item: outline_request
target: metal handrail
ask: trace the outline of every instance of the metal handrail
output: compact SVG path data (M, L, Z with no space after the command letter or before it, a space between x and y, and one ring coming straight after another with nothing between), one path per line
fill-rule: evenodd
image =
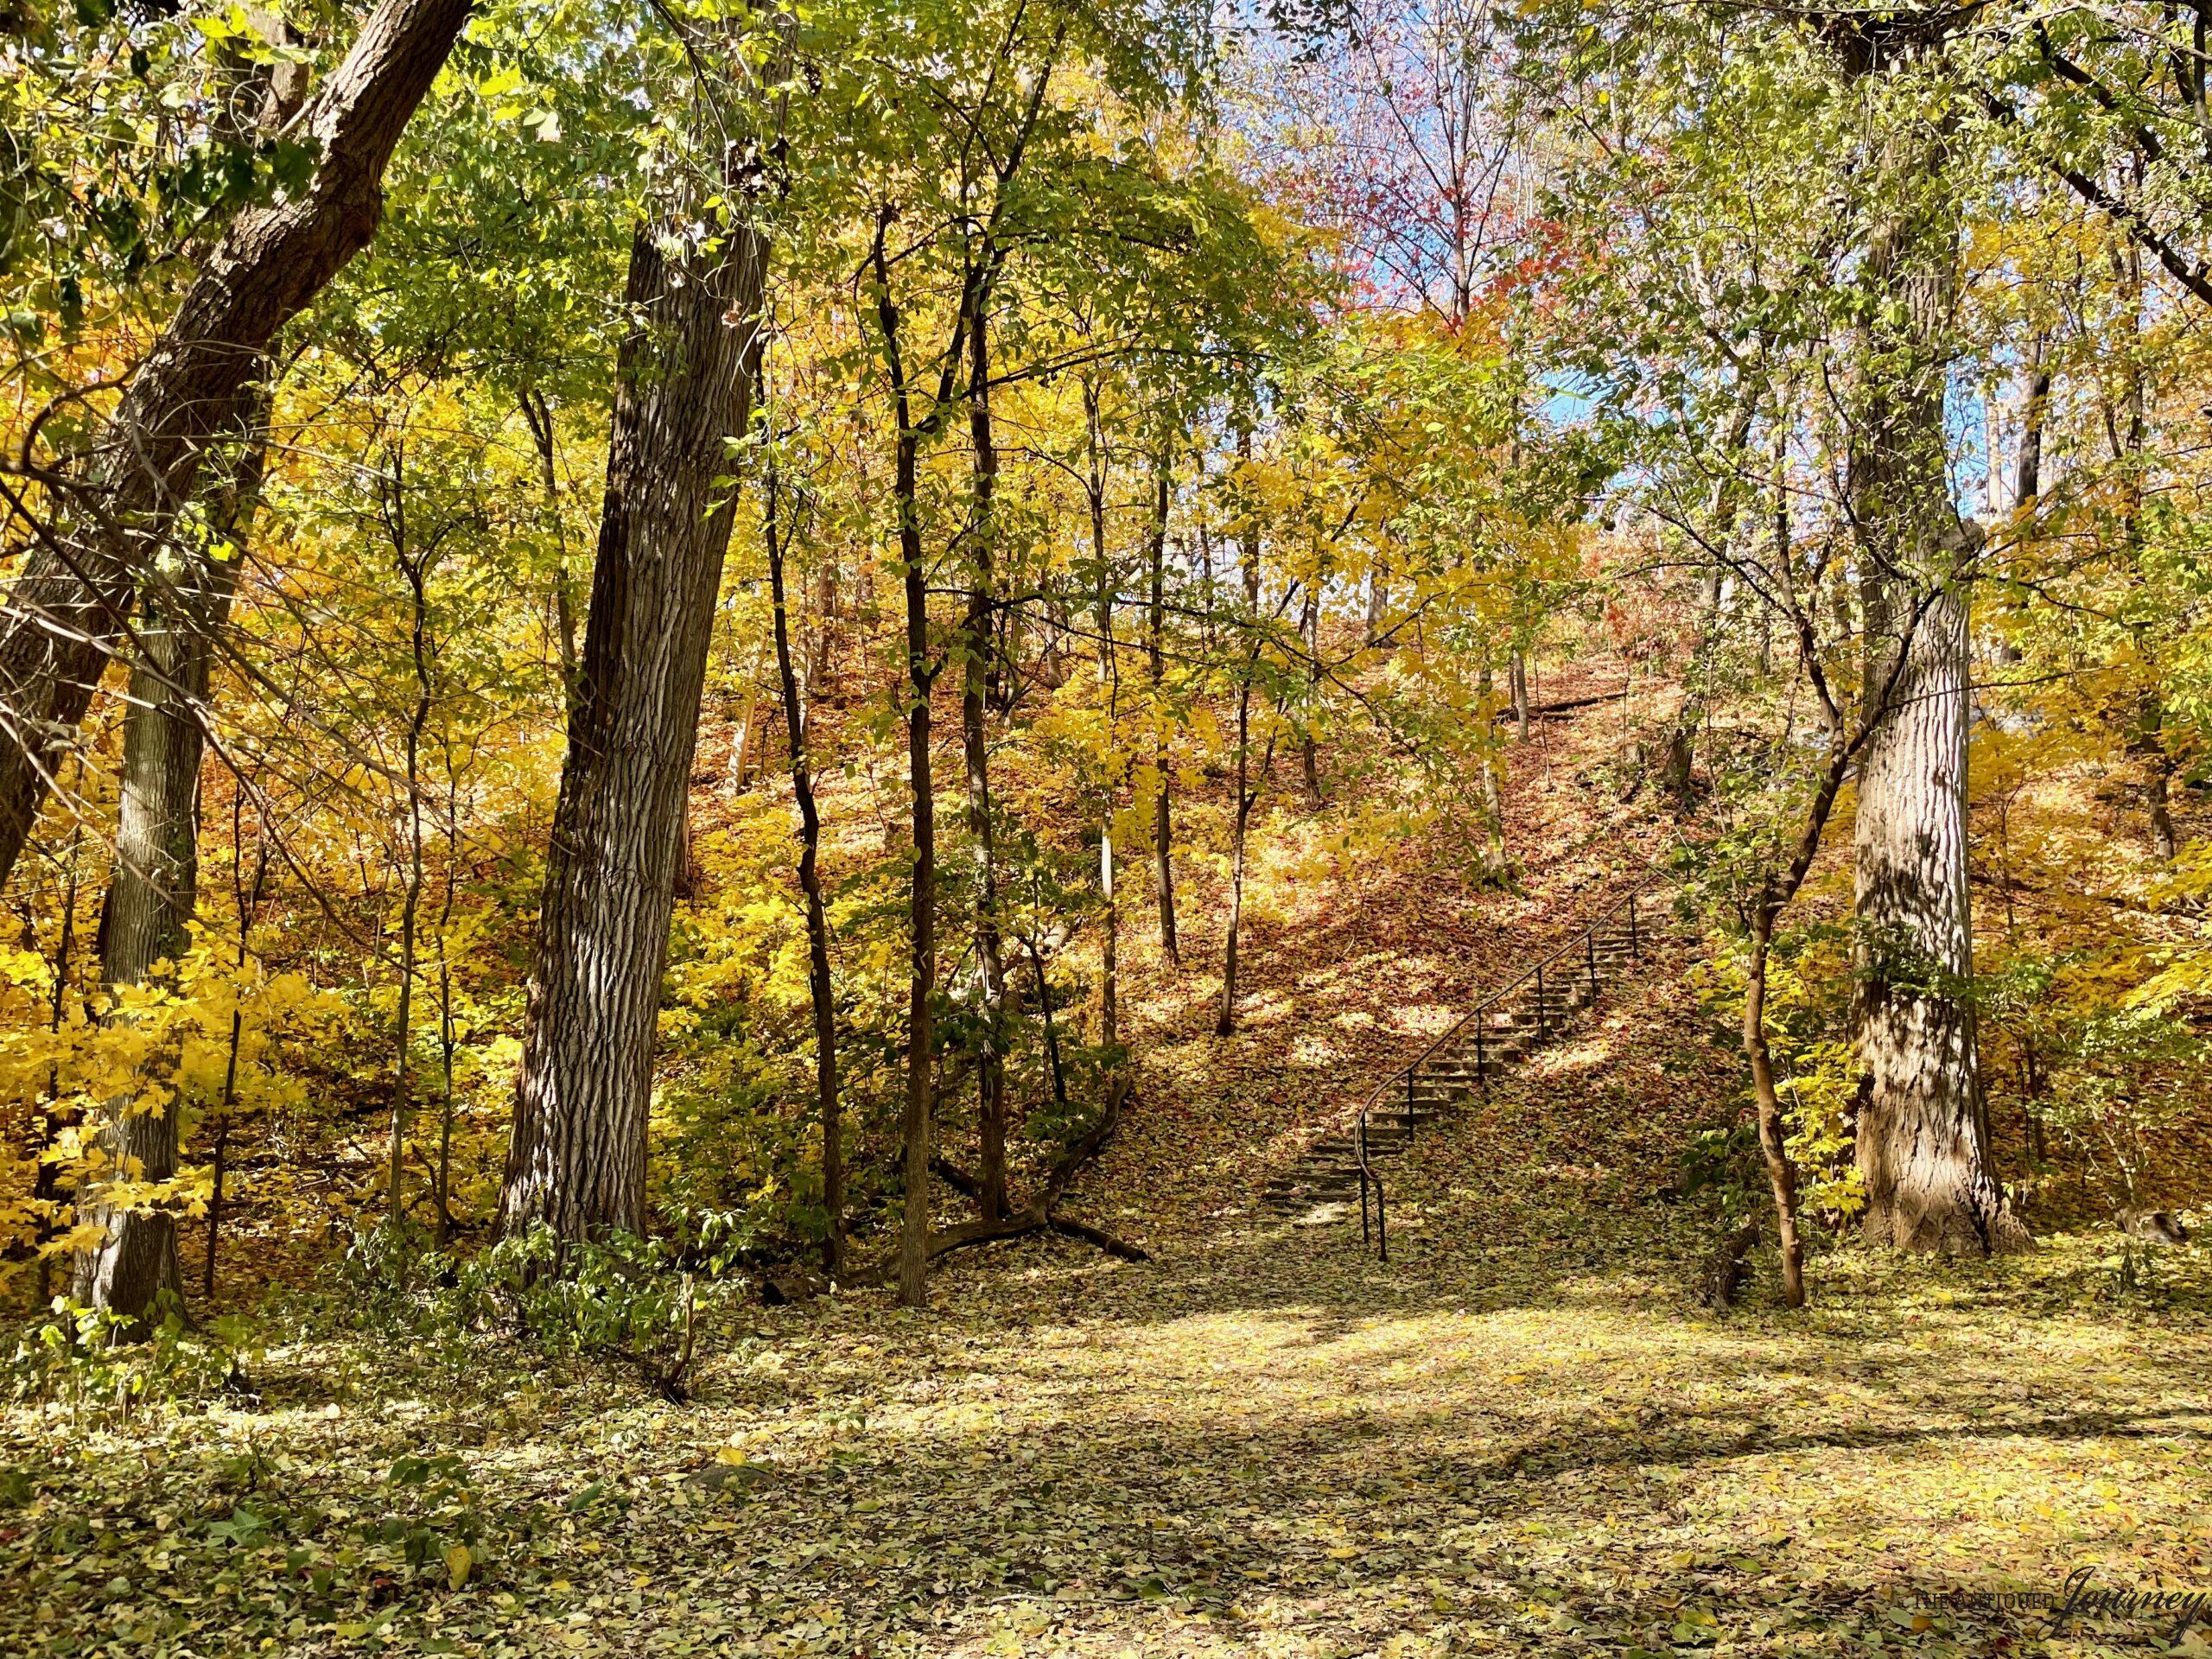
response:
M1411 1062L1388 1075L1363 1103L1359 1110L1356 1141L1361 1183L1363 1248L1369 1243L1368 1193L1370 1184L1375 1192L1376 1229L1382 1262L1389 1261L1381 1177L1370 1168L1368 1150L1368 1121L1385 1094L1403 1084L1409 1118L1414 1107L1414 1088L1420 1069L1459 1037L1471 1021L1476 1023L1478 1084L1487 1087L1483 1041L1487 1015L1497 1004L1534 982L1538 995L1539 1035L1548 1038L1548 1017L1544 1001L1544 970L1579 946L1583 949L1594 997L1598 986L1595 957L1595 934L1625 908L1628 914L1631 957L1639 956L1635 906L1637 897L1674 874L1663 865L1648 870L1628 891L1592 918L1580 931L1515 979L1483 998Z
M1361 1180L1361 1208L1363 1249L1369 1241L1368 1216L1368 1191L1371 1182L1373 1187L1376 1236L1380 1243L1379 1260L1386 1265L1388 1261L1387 1224L1382 1185L1379 1174L1371 1170L1368 1155L1366 1109L1363 1108L1359 1123L1357 1146Z

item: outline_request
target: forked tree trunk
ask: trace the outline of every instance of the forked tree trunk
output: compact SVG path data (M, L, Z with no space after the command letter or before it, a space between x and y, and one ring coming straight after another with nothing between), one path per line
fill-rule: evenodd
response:
M183 954L197 899L199 778L204 747L203 721L216 642L226 625L240 565L234 547L219 558L195 550L178 581L159 584L146 602L140 630L143 659L133 666L124 728L115 862L102 914L100 948L103 982L111 995L142 984L161 963ZM175 1214L167 1207L110 1204L97 1187L80 1200L78 1219L105 1227L103 1242L75 1259L73 1293L79 1301L135 1320L148 1316L162 1292L182 1295ZM123 1178L163 1183L176 1175L179 1144L176 1103L150 1111L134 1096L107 1102L101 1130L103 1149ZM267 391L257 385L247 391L241 448L210 516L209 544L234 539L247 524L259 488L266 446Z
M105 427L92 478L99 510L60 523L35 543L0 613L0 884L5 883L35 818L57 757L70 747L124 626L137 582L159 558L213 439L238 423L245 396L279 328L306 307L372 235L381 208L381 175L410 118L435 78L470 10L469 0L382 0L341 64L295 123L297 135L317 148L320 160L305 189L240 213L213 251Z
M766 245L752 230L734 226L717 252L666 253L660 226L644 226L634 238L626 300L640 323L621 347L602 518L587 625L548 859L499 1224L510 1235L543 1222L566 1237L644 1228L647 1128L655 1030L715 602L734 512L725 446L747 427Z

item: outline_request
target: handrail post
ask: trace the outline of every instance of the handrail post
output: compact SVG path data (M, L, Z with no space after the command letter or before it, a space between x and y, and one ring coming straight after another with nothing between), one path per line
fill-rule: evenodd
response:
M1599 988L1595 957L1595 924L1586 934L1586 953L1589 973L1592 1005L1597 1001Z
M1535 970L1535 985L1540 1040L1548 1041L1548 1017L1542 963L1539 963Z
M1637 932L1636 905L1636 893L1632 890L1629 896L1628 905L1630 942L1632 960L1641 960Z
M1484 1034L1487 1020L1486 1014L1478 1008L1476 1016L1476 1039L1478 1086L1487 1090L1487 1071L1484 1050Z
M1376 1224L1380 1262L1388 1265L1388 1235L1382 1184L1377 1176L1375 1180L1376 1196Z
M1369 1220L1369 1195L1368 1191L1370 1177L1366 1155L1366 1110L1363 1109L1359 1122L1359 1166L1363 1250L1370 1243Z

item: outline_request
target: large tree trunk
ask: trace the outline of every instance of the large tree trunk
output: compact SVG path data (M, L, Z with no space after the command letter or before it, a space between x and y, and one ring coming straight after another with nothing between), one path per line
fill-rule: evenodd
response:
M469 0L384 0L365 25L351 52L296 123L296 132L320 149L310 183L300 194L240 213L210 255L155 348L137 371L105 430L92 471L98 506L41 533L0 613L0 882L5 881L36 817L57 757L70 747L130 610L134 591L163 550L211 441L238 422L242 400L278 329L308 304L371 237L381 212L380 177L410 117L433 82L469 11Z
M1855 840L1860 953L1859 1048L1869 1084L1858 1123L1858 1160L1866 1185L1865 1231L1869 1241L1901 1249L1984 1253L2024 1246L2027 1234L2008 1209L1991 1153L1970 988L1973 958L1968 890L1966 798L1967 682L1967 620L1964 601L1947 591L1932 600L1910 643L1891 709L1868 748L1861 770Z
M500 1200L499 1225L510 1233L544 1222L565 1236L642 1228L653 1042L715 602L734 512L725 445L747 427L766 244L749 228L734 227L718 251L667 254L661 226L647 226L634 238L626 300L641 323L622 345L599 545L543 897L512 1139Z
M175 960L188 948L196 898L199 779L204 747L204 715L215 645L227 622L240 564L234 547L218 558L195 549L178 581L159 584L145 601L140 629L143 658L133 666L124 728L115 864L102 915L100 949L103 982L111 995L143 983L162 962ZM163 1291L182 1297L175 1214L168 1207L110 1204L96 1187L79 1204L79 1219L105 1228L101 1244L77 1256L72 1289L79 1300L133 1319L145 1318ZM151 1111L134 1095L107 1102L101 1129L103 1149L123 1179L161 1183L175 1178L179 1147L176 1102ZM242 533L258 492L265 454L266 388L248 391L238 458L210 512L208 549Z
M821 822L812 785L804 717L791 644L786 598L785 549L778 516L777 479L772 470L768 480L765 526L773 608L774 642L794 793L801 820L801 854L798 873L805 904L809 954L809 985L817 1052L817 1103L822 1129L822 1180L827 1228L823 1249L823 1269L835 1276L842 1268L843 1179L834 1001L825 912L818 867Z
M1967 779L1969 661L1967 588L1974 543L1949 493L1944 398L1958 282L1960 220L1942 184L1950 146L1941 134L1893 137L1881 162L1907 204L1872 228L1865 267L1872 302L1859 346L1862 364L1847 485L1859 549L1867 706L1892 689L1861 759L1855 836L1859 1046L1865 1072L1856 1151L1866 1188L1865 1233L1869 1242L1910 1249L1994 1251L2024 1245L2027 1234L2006 1205L1990 1149L1973 1004ZM1854 35L1847 68L1863 75L1881 68L1887 37Z

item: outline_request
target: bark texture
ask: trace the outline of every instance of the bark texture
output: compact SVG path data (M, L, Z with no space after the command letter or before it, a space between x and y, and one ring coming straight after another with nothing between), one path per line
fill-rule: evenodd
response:
M1866 707L1879 713L1861 758L1855 836L1859 992L1857 1027L1864 1077L1856 1154L1866 1185L1865 1234L1870 1243L1908 1249L1986 1252L2024 1246L2028 1236L2006 1205L1990 1149L1971 990L1973 963L1967 818L1967 733L1969 711L1967 586L1978 540L1961 522L1949 489L1944 401L1958 290L1961 224L1948 179L1951 145L1945 131L1904 125L1889 137L1877 163L1892 204L1871 230L1864 271L1872 302L1858 346L1860 363L1847 485L1858 540ZM1910 41L1856 27L1846 36L1846 68L1857 77L1878 73Z
M1984 1253L2020 1248L2028 1236L2007 1207L1991 1152L1970 987L1973 968L1967 844L1967 660L1966 604L1948 590L1929 601L1910 641L1893 698L1862 762L1855 835L1857 912L1860 937L1859 1046L1869 1083L1858 1123L1858 1161L1866 1185L1865 1232L1869 1242L1906 1249Z
M469 0L385 0L370 16L348 55L302 112L298 130L321 150L314 175L302 194L242 213L215 246L155 348L134 374L91 462L95 510L59 524L35 543L0 614L0 883L7 880L47 791L55 760L69 747L129 616L139 582L153 567L212 442L234 425L276 332L306 307L372 235L381 211L380 178L405 125L437 74L469 12Z
M156 585L145 600L139 627L141 655L131 673L119 783L116 861L103 911L100 939L102 977L110 994L141 984L187 949L196 901L199 779L205 742L203 721L216 643L227 623L239 563L229 543L244 527L259 489L265 454L266 394L257 387L245 399L249 423L228 477L209 504L209 543L184 562L178 579ZM79 1218L106 1229L102 1243L75 1259L73 1293L81 1301L131 1319L144 1318L164 1290L182 1296L175 1214L165 1208L113 1201L94 1188L79 1205ZM157 1110L134 1095L107 1102L101 1132L103 1151L123 1179L161 1183L175 1176L180 1139L173 1101Z
M728 469L726 441L745 431L749 414L766 245L748 229L734 228L718 251L667 251L668 226L641 229L632 246L626 301L642 324L622 346L600 538L543 899L513 1129L499 1211L504 1231L545 1222L566 1237L644 1226L647 1121L655 1030L714 607L735 508L729 489L714 484Z

